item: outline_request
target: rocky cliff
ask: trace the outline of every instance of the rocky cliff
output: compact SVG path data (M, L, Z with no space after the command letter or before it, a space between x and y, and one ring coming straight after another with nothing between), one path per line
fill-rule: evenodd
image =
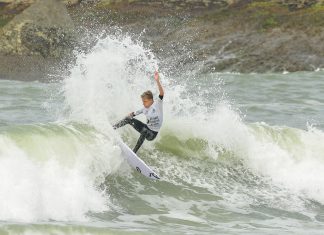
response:
M62 3L55 0L37 0L29 7L15 17L0 30L0 51L2 54L33 55L41 55L44 57L61 57L73 49L73 43L75 40L73 31L74 29L74 25L65 7Z
M266 0L254 1L250 0L222 1L206 1L204 8L189 8L194 4L205 1L165 1L164 6L156 6L162 1L151 1L147 3L141 0L127 1L116 1L102 0L96 4L95 16L103 25L117 25L126 31L142 35L142 40L149 45L169 69L186 71L194 67L194 71L209 72L215 71L258 72L309 71L324 67L324 9L323 0ZM222 3L216 6L215 2ZM171 6L165 4L171 2Z
M35 2L37 0L0 0L0 4L6 4L11 5L11 7L23 4L28 6ZM73 5L81 2L81 0L59 0L62 2L67 5Z
M40 71L43 64L53 67L53 61L62 61L62 57L71 52L78 41L74 33L74 25L85 27L87 32L105 31L114 34L114 29L121 30L140 38L160 59L162 65L170 71L186 71L193 68L203 73L217 71L254 72L273 72L311 70L324 67L324 7L323 0L205 0L125 0L75 1L75 3L81 3L67 9L61 0L35 0L17 1L0 0L0 16L2 11L15 16L2 22L0 17L0 62L0 77L18 70L10 64L18 64L25 61L19 69L37 68L32 73ZM17 6L8 11L8 2ZM86 45L91 45L96 36L96 32L93 37ZM16 76L20 78L24 71ZM45 68L43 74L47 73Z
M224 7L235 3L241 0L150 0L152 1L146 0L103 0L98 3L102 5L103 6L117 6L123 4L123 5L127 4L136 5L148 6L165 7L170 7L178 9L183 9L190 8L191 10L196 9L202 9L220 7Z
M52 0L36 0L32 1L24 1L29 4L24 6L22 10L19 8L13 18L2 27L0 29L0 77L5 78L21 79L25 80L36 79L47 79L48 74L57 74L63 70L64 60L69 57L77 41L77 37L74 30L74 24L68 13L66 8L62 1ZM21 2L16 0L15 4Z
M249 0L100 0L99 4L107 6L118 6L127 4L131 5L154 6L167 7L171 7L179 9L202 9L221 8L239 4L241 5L248 4L252 2L273 2L281 4L287 6L290 10L294 10L306 8L311 6L315 4L322 3L324 0L275 0L261 1L255 0L257 1Z

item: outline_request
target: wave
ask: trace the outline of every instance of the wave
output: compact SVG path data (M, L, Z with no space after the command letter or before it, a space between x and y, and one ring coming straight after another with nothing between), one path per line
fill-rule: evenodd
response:
M98 212L109 210L109 201L103 190L99 187L107 175L111 174L117 170L122 161L118 149L113 147L111 140L96 133L94 129L83 125L46 124L48 125L29 125L10 127L0 133L0 184L0 220L9 220L26 222L54 220L59 221L84 221L88 219L86 215L89 211Z
M154 183L145 179L127 166L114 140L120 136L110 127L113 123L141 106L140 94L145 90L150 89L156 91L153 75L159 64L153 53L145 48L140 42L135 42L129 37L108 37L100 40L89 53L77 55L77 64L71 71L71 75L62 82L62 93L64 100L60 116L55 123L3 127L0 132L0 178L5 180L0 181L0 209L0 220L11 221L85 221L100 213L111 210L120 211L123 204L121 198L130 195L141 199L149 204L160 204L148 200L142 193L143 188L149 190L159 198L159 191L166 193L174 198L186 195L193 201L208 197L216 201L221 199L229 202L227 206L257 204L274 205L280 208L304 208L305 200L315 200L324 204L324 160L322 143L324 139L324 133L314 127L304 130L287 127L271 126L264 123L245 123L240 113L231 106L222 95L214 95L221 87L199 88L199 81L192 77L192 83L187 84L190 79L169 78L161 72L162 82L166 89L164 109L165 114L164 125L156 140L152 142L145 142L138 154L161 176L162 181ZM128 126L117 131L131 148L139 135ZM178 190L183 190L185 195L177 195ZM201 189L205 194L195 192ZM194 194L197 198L190 198Z
M275 204L281 208L303 208L306 200L315 200L323 204L322 169L324 165L321 153L323 149L313 141L323 141L324 133L314 128L307 131L286 127L272 127L264 123L242 124L242 131L235 126L223 133L215 128L220 124L213 123L214 136L198 127L200 133L185 123L174 121L167 124L155 142L146 142L140 152L140 156L160 174L162 181L155 187L172 184L174 188L186 186L203 188L211 194L235 205L249 204L253 200L261 204ZM151 182L130 169L124 160L119 149L115 143L114 131L104 134L89 125L74 123L28 125L9 127L0 133L0 177L6 180L0 181L1 208L0 219L25 222L54 220L59 221L87 221L94 214L108 211L116 207L118 203L110 201L110 197L119 196L124 187L126 194L139 193L140 185L151 187ZM135 144L137 133L130 128L126 128L120 134L129 145ZM245 138L241 140L237 134L244 131ZM225 196L235 192L231 197Z

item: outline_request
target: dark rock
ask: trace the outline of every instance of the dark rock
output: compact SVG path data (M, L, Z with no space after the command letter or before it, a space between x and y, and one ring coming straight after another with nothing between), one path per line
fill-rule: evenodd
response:
M67 53L72 51L76 36L74 33L74 25L63 3L57 0L36 0L33 4L9 22L0 32L0 52L2 53L14 55L14 54L23 55L41 55L46 57L50 56L57 57L64 57Z
M289 9L293 11L296 10L306 8L311 6L319 2L319 0L283 0L282 2L283 4L288 6Z
M24 47L28 48L28 50L38 53L44 57L49 57L60 58L66 55L71 54L73 49L76 44L75 38L70 34L63 29L59 27L45 27L39 26L32 24L27 23L22 27L21 34L21 42Z

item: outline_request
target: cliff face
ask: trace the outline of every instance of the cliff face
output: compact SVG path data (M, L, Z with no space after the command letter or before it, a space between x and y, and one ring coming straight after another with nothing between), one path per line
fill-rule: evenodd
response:
M183 9L185 8L193 10L194 9L201 9L222 8L238 4L243 5L248 4L252 2L263 2L256 0L257 1L249 0L100 0L99 4L107 6L121 5L124 4L150 6L171 7L179 9ZM273 2L288 6L290 10L294 10L306 8L311 6L315 4L322 3L324 0L269 0L265 2Z
M154 5L160 1L151 1L148 5L143 1L108 1L102 0L96 6L96 10L102 10L97 19L108 14L110 19L103 17L101 21L104 25L110 22L121 27L128 32L132 32L136 35L142 34L141 40L148 44L161 59L165 66L175 71L179 70L186 71L193 68L202 72L225 71L250 73L248 72L258 72L309 71L324 67L324 8L323 1L307 0L270 0L248 1L244 0L230 1L220 7L213 7L209 5L204 8L190 10L190 8L158 7ZM191 1L175 1L177 5L186 2L190 7Z
M76 44L88 37L89 41L80 44L90 47L96 39L97 33L104 31L114 34L114 26L118 26L117 31L121 30L135 36L148 45L160 59L162 65L170 71L184 72L193 69L205 73L217 71L252 72L272 72L312 70L319 68L324 68L324 0L164 0L105 0L97 1L85 0L79 5L67 8L61 0L30 0L20 1L0 0L0 77L7 77L19 68L22 72L14 76L20 78L26 74L26 70L33 70L30 77L38 77L34 73L48 74L46 67L54 67L53 59L59 62L74 49ZM94 38L85 33L83 39L76 37L74 33L74 25L79 25L86 28L85 32L93 32ZM16 17L1 21L1 11ZM6 8L15 1L16 8Z
M64 69L64 59L71 55L77 40L76 34L74 32L74 24L67 11L66 7L62 1L52 0L35 0L29 5L24 5L13 18L2 27L0 27L0 77L10 79L20 79L24 80L43 79L49 74L60 74Z
M44 57L52 56L53 57L60 57L73 49L72 45L75 40L73 32L74 25L65 7L62 3L55 0L39 0L34 2L31 6L25 9L22 13L17 15L0 30L0 51L2 54L33 55L41 55Z
M37 1L38 0L0 0L0 28L4 26L6 24L16 15L20 13ZM63 3L67 6L73 6L81 2L81 0L55 0Z
M202 9L220 7L224 7L240 1L241 0L150 0L152 1L146 0L103 0L98 3L102 5L103 6L111 6L125 4L137 5L150 6L166 7L170 7L178 9L190 8L191 10L196 9Z
M0 0L0 4L11 4L12 6L14 5L18 5L23 4L30 5L36 1L37 0ZM71 5L76 4L82 1L78 0L59 0L62 2L67 5Z

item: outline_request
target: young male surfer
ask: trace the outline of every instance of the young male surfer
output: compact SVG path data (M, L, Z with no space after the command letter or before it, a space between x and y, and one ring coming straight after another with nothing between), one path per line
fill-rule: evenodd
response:
M144 92L141 96L143 104L143 108L135 112L130 113L128 116L114 125L113 124L113 128L116 129L125 125L130 124L134 129L140 133L140 136L134 149L132 150L136 153L143 143L145 139L151 141L155 139L162 125L163 119L163 103L164 91L160 81L159 75L157 70L154 75L154 78L157 84L159 92L159 96L154 102L152 92L149 90ZM136 116L140 114L144 114L147 119L147 125L138 120L134 118Z

